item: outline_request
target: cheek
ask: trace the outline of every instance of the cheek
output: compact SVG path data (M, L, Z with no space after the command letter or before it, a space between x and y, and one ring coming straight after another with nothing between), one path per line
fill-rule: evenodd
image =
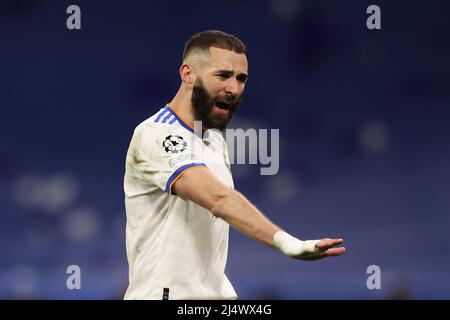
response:
M203 84L204 86L211 95L216 95L220 92L224 90L226 86L226 82L222 81L216 77L209 77L205 79L204 78Z
M224 86L209 86L207 89L208 92L211 97L216 97L222 94L223 94L224 88Z

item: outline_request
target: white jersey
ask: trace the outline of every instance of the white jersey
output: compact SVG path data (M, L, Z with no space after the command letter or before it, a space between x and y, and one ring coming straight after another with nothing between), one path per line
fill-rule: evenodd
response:
M127 153L124 186L127 222L126 229L126 245L129 268L129 284L124 299L236 299L237 295L225 274L228 246L229 225L206 209L189 200L185 200L174 194L172 188L175 181L188 170L206 165L226 186L233 187L233 183L225 140L219 132L208 130L206 137L202 137L180 118L170 107L166 106L136 127Z

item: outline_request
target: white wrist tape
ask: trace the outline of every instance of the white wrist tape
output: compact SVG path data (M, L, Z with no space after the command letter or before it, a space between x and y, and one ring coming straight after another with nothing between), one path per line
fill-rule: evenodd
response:
M280 230L274 234L273 239L273 243L276 248L286 255L295 258L300 258L312 257L320 255L320 250L315 246L321 240L309 240L303 241L297 238L296 238L285 232Z

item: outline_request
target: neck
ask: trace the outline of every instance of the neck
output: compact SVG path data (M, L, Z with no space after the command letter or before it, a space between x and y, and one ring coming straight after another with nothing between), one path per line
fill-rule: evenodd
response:
M172 100L168 105L187 125L194 129L195 116L191 100L193 94L181 85L178 91ZM202 128L203 134L207 129Z
M184 122L186 122L189 126L194 127L194 123L195 119L194 113L191 101L191 94L186 90L181 86L175 96L169 104L170 108L175 111L178 116L182 118Z

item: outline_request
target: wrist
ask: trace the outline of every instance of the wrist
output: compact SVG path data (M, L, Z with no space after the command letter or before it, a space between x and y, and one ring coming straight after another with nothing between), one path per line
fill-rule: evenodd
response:
M273 246L279 250L286 255L299 258L309 256L313 254L318 254L319 251L316 245L320 240L308 240L304 241L292 236L284 231L280 230L275 233L273 237Z

